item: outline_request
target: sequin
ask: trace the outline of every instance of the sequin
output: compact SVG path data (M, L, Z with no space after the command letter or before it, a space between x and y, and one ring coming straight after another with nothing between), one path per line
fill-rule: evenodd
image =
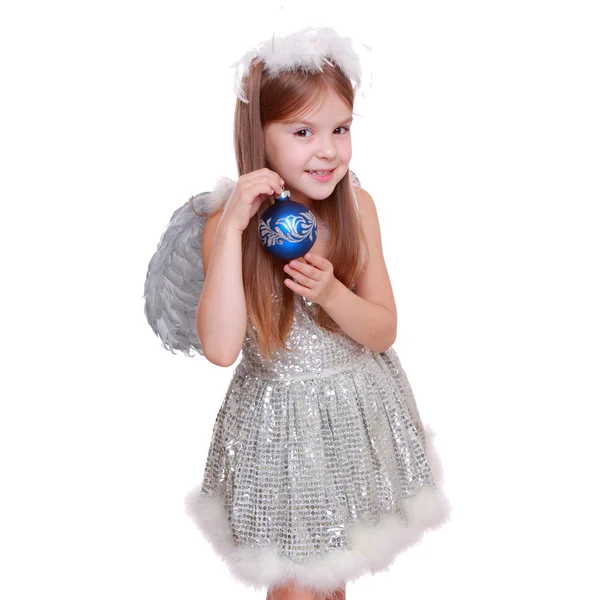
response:
M426 438L411 388L396 353L391 349L383 353L374 353L344 334L332 334L319 327L314 319L315 305L296 295L296 312L287 343L292 352L278 351L270 360L262 359L249 334L245 340L241 357L215 421L200 493L219 500L226 512L231 535L236 546L254 548L276 547L278 555L300 563L349 546L349 529L355 522L376 525L384 515L395 515L401 520L406 518L406 499L416 495L423 486L436 487L425 447Z

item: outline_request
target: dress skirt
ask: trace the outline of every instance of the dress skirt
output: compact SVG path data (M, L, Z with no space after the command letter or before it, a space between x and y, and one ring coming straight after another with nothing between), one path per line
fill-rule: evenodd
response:
M450 506L442 491L442 469L435 448L432 430L423 427L407 377L393 348L376 354L342 334L330 334L312 322L310 308L297 316L289 339L292 353L281 353L269 361L259 358L248 335L243 353L216 418L201 484L187 492L184 509L229 568L235 579L258 590L293 583L325 595L362 575L388 569L399 553L418 542L425 531L439 527L449 518Z

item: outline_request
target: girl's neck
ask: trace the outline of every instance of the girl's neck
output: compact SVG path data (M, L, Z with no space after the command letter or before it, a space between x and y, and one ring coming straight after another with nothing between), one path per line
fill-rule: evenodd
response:
M295 200L295 201L301 204L310 210L316 217L321 218L323 214L323 210L321 204L321 203L325 201L316 201L310 198L303 197L302 199ZM291 199L294 201L294 197L292 194Z
M316 208L316 202L312 199L305 196L298 197L300 196L291 192L291 198L292 200L301 204L307 208L312 211L314 210L318 211L318 208Z

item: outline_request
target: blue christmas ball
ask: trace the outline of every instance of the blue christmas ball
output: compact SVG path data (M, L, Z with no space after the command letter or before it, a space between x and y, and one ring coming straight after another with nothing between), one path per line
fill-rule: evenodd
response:
M281 196L276 197L275 203L266 210L259 220L258 229L260 241L266 250L278 258L286 260L291 260L302 256L310 250L316 241L317 233L317 223L314 214L307 208L301 204L290 199L290 191L284 191Z

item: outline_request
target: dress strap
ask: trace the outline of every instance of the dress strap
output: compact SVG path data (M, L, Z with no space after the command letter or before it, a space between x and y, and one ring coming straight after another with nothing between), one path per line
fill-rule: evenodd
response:
M360 181L354 172L350 170L351 187L352 195L354 199L357 211L358 214L359 210L359 206L355 191L356 186L360 187L361 186Z
M355 204L357 213L359 213L359 205L357 197L355 191L354 186L351 187L352 194Z

